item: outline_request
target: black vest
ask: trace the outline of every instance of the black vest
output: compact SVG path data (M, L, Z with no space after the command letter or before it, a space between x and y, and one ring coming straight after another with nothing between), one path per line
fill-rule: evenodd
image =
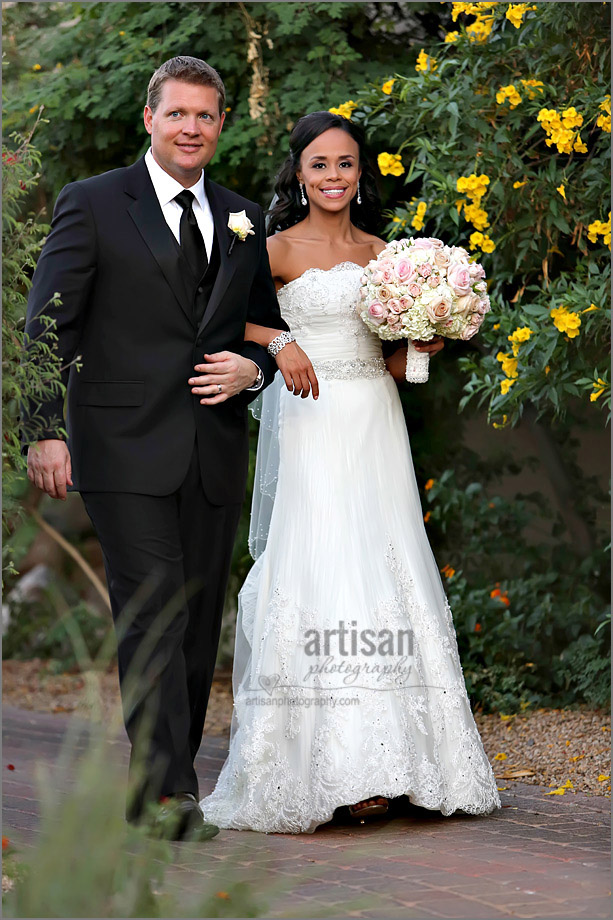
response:
M207 268L194 289L193 309L194 321L197 329L202 321L220 267L220 259L219 248L216 231L214 234L211 254Z

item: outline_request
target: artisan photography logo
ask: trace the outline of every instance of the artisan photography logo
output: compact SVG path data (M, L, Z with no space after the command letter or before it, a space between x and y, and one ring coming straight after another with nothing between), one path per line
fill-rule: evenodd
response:
M279 705L313 706L318 705L359 705L359 699L356 695L344 697L329 692L348 689L396 690L408 687L413 665L413 632L409 629L359 629L357 621L346 622L340 619L337 628L309 629L304 632L301 644L303 655L294 658L291 676L278 673L259 674L257 687L250 688L259 692L260 705L268 705L274 701ZM269 700L261 696L262 689Z

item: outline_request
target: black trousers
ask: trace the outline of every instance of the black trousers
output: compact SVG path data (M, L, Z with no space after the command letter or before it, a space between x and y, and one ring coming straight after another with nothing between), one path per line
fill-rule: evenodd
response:
M201 481L196 444L187 474L178 491L164 497L130 493L86 492L81 494L102 546L117 640L120 684L125 726L132 745L126 818L137 821L148 801L179 792L199 794L194 760L200 745L217 652L225 594L230 569L233 545L242 505L214 506L206 499Z

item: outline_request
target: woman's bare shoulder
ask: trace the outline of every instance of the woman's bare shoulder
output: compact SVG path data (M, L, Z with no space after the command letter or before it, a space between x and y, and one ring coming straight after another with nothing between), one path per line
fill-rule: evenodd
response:
M359 230L360 235L359 242L370 247L373 257L375 257L386 247L386 242L375 235Z

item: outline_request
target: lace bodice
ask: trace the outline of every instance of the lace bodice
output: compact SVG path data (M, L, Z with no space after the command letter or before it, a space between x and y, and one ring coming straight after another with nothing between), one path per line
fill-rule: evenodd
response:
M319 377L325 378L350 379L354 377L379 376L387 372L381 353L381 340L367 328L357 312L358 296L363 268L355 262L344 261L328 269L310 268L297 278L283 286L277 293L282 315L300 345L308 355Z

